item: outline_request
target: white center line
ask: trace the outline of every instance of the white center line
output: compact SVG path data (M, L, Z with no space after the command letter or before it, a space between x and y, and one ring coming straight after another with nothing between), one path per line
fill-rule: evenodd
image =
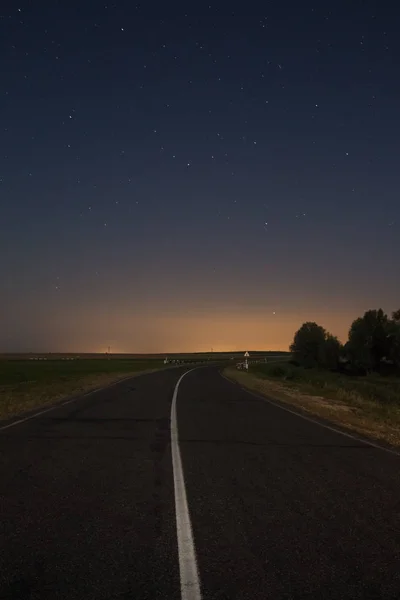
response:
M179 379L174 390L171 409L171 446L173 470L175 497L176 521L181 589L181 600L201 600L201 590L191 523L187 499L179 442L177 419L177 411L176 407L178 390L183 377L196 369L191 369L183 374Z

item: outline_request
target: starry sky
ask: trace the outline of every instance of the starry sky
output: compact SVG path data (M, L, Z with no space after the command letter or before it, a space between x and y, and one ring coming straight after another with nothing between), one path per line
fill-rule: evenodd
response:
M257 349L286 350L303 321L314 320L345 341L351 321L370 308L397 309L400 304L400 162L400 37L400 7L394 2L362 0L329 2L273 0L256 5L254 10L242 3L142 3L126 1L2 1L0 11L0 351L69 351L162 352Z

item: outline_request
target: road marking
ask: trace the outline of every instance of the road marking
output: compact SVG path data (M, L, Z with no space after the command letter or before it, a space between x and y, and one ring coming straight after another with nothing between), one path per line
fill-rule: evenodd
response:
M179 379L175 387L172 400L171 413L171 446L174 484L175 498L176 520L179 561L181 592L181 600L201 600L200 580L199 579L196 556L189 510L188 505L179 442L177 419L177 409L176 409L178 389L183 377L196 369L191 369L183 374Z
M385 447L363 438L340 430L307 416L283 406L273 401L266 397L260 395L247 389L236 382L232 381L220 372L220 375L230 383L233 384L237 383L242 390L251 395L270 404L305 420L325 428L335 433L337 433L354 440L395 455L400 457L400 452Z
M24 418L14 421L4 426L0 426L0 431L5 430L19 424L35 418L41 415L76 401L100 391L105 390L113 386L128 380L140 376L133 374L127 376L112 383L108 385L103 387L97 388L88 392L81 394L69 400L54 405L46 409L42 410ZM147 373L145 372L141 375L151 374L155 372L163 371L168 369L162 369L153 371ZM174 366L170 368L178 368Z
M55 410L71 403L95 393L109 388L115 385L135 376L130 375L122 379L120 379L104 387L94 389L89 392L82 394L71 399L55 405L24 418L14 421L7 425L0 427L0 431L5 430L21 423L28 421L48 412Z

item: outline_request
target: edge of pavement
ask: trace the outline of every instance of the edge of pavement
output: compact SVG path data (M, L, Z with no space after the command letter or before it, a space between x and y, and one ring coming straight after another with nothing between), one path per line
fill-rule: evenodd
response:
M221 376L230 383L237 386L245 392L284 411L288 412L305 420L325 428L333 432L366 444L372 447L389 453L400 458L400 449L383 441L378 442L373 438L365 436L350 428L341 425L299 407L284 401L262 393L260 390L255 390L250 387L246 387L243 383L238 381L224 373L225 368L219 370Z
M82 399L88 396L115 386L128 380L156 373L174 369L182 369L190 365L178 364L153 369L149 369L142 371L134 372L125 376L116 378L115 380L105 385L84 391L79 392L78 394L68 395L55 399L52 403L51 399L48 403L30 410L21 412L8 418L0 418L0 432L19 424L61 407ZM206 366L200 363L198 366Z

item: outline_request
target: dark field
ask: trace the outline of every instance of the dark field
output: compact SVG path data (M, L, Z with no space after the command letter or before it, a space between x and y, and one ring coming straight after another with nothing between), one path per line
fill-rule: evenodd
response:
M8 418L37 407L44 406L61 398L85 392L108 384L123 377L166 367L160 359L147 360L117 359L107 359L103 357L99 358L64 360L58 359L36 360L11 359L7 360L0 360L0 418Z
M0 360L0 385L28 384L39 383L54 381L65 381L78 378L89 375L123 373L145 369L152 368L163 365L163 361L159 360L146 360L116 359L110 360L102 358L103 359L73 359L61 360L57 359L35 360Z

